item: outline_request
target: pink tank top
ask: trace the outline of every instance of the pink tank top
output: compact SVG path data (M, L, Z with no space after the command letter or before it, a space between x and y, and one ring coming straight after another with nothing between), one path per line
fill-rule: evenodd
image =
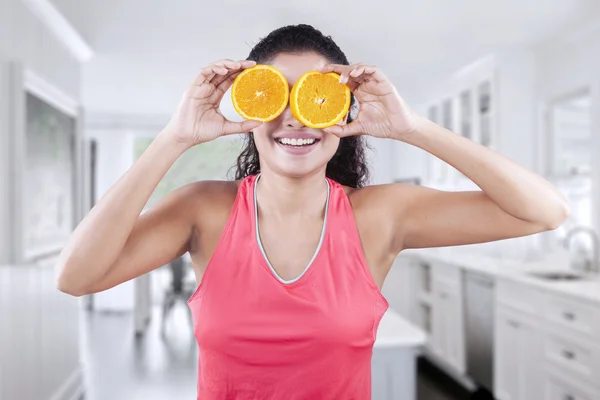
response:
M187 302L193 313L195 335L199 346L198 400L266 400L371 399L371 357L378 325L388 305L375 283L365 260L350 202L341 185L327 178L329 189L324 226L319 245L309 265L299 277L291 281L283 281L271 266L262 249L257 228L255 186L258 176L253 174L241 182L233 207L219 242L198 288Z

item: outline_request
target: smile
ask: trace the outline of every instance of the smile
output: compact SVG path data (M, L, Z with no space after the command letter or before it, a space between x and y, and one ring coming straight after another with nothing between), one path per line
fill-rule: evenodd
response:
M310 146L314 144L320 140L313 138L305 138L307 139L299 138L278 138L276 139L275 139L279 144L287 146L300 147Z

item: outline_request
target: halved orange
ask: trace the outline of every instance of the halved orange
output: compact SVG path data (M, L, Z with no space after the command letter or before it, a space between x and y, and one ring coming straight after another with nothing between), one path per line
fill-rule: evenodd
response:
M289 100L289 84L287 80L279 70L272 66L259 64L243 71L236 77L232 86L231 96L234 108L242 117L248 120L255 120L265 122L270 121L276 118L284 111L288 104Z
M290 96L290 103L291 111L295 118L307 127L314 128L325 128L336 124L341 121L348 112L350 105L351 95L349 87L347 85L339 83L340 76L333 72L324 74L317 71L310 71L300 77L293 87Z

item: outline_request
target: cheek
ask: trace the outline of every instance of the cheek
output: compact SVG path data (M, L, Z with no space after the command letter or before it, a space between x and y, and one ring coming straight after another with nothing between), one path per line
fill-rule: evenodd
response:
M337 150L338 147L341 139L334 135L330 134L326 134L325 138L322 142L323 147L326 153L331 157L333 157L333 156Z
M254 135L253 135L255 143L260 152L260 149L265 147L269 144L270 138L269 131L270 133L269 126L265 126L269 123L267 123L254 130Z

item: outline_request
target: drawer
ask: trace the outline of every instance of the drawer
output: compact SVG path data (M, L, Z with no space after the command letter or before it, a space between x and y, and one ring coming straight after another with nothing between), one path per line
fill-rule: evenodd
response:
M552 332L548 332L544 344L544 351L546 359L558 370L563 371L583 379L589 382L598 382L600 379L600 348L596 347L591 343L586 341L576 339L570 336L560 334Z
M547 371L547 374L544 387L545 391L544 400L597 400L600 398L600 394L597 389L593 388L588 385L583 384L571 378L552 371Z
M460 287L461 277L461 269L453 265L437 261L430 263L432 270L432 278L435 280L443 281L456 287Z
M593 338L597 338L600 334L598 312L595 307L589 304L568 299L548 294L545 309L545 317L547 321L582 334L588 335Z
M496 285L497 285L496 294L496 301L511 308L525 313L532 314L537 316L541 314L544 305L543 294L537 290L527 286L504 279L498 279Z

